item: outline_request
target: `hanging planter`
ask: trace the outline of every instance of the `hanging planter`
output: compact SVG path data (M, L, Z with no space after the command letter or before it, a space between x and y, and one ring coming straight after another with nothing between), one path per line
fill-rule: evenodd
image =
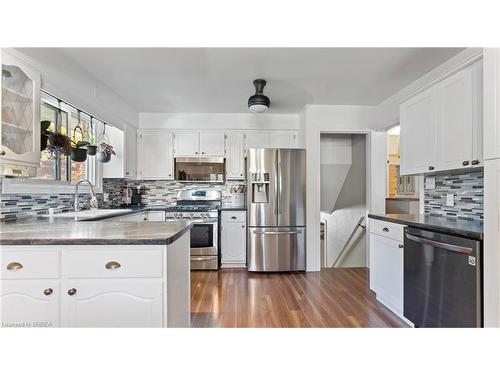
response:
M67 156L71 154L72 147L71 146L71 142L70 138L60 132L50 133L47 148L53 158L58 158L62 156Z
M106 163L110 161L112 155L116 155L112 145L109 142L109 138L105 133L105 129L106 125L104 122L104 125L103 132L99 135L98 140L99 145L97 151L97 160L102 163Z
M84 138L83 131L79 124L74 128L73 133L73 140L71 141L73 145L71 149L71 155L70 153L71 160L75 161L76 162L82 162L86 161L87 157L87 153L88 151L86 147L88 144L88 142L83 140ZM75 142L76 136L76 130L80 131L82 140Z
M87 154L90 156L94 156L96 155L98 146L96 145L93 133L93 119L91 116L90 123L90 130L88 133L88 145L86 146L87 150Z

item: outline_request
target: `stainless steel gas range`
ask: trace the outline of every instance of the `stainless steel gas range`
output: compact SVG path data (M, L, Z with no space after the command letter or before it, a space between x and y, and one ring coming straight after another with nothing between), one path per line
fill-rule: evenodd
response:
M178 192L177 197L177 203L166 211L166 221L190 220L194 222L190 237L191 239L191 270L216 270L219 266L218 217L218 210L221 203L222 195L220 190L185 189Z

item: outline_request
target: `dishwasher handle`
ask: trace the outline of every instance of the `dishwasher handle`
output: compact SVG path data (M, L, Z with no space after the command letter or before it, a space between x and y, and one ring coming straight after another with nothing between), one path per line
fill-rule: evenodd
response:
M473 249L469 247L465 247L436 241L420 237L406 233L406 238L415 242L436 247L447 250L465 254L471 254L473 251Z

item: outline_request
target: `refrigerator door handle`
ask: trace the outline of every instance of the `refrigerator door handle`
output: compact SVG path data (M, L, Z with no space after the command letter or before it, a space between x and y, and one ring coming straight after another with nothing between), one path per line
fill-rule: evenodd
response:
M278 187L277 194L278 194L277 198L278 218L278 224L279 222L279 216L282 212L282 201L281 203L282 195L282 179L283 179L281 167L281 153L279 149L278 148L277 165L277 169Z

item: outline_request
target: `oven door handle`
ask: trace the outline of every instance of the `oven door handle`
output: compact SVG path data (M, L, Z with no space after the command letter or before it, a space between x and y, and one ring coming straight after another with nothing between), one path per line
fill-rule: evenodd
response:
M447 250L465 254L471 254L473 251L473 249L468 247L464 247L436 241L416 236L406 233L406 238L415 242L440 248Z
M196 261L207 261L215 259L217 259L217 255L213 255L215 256L211 256L195 257L191 256L190 259Z

